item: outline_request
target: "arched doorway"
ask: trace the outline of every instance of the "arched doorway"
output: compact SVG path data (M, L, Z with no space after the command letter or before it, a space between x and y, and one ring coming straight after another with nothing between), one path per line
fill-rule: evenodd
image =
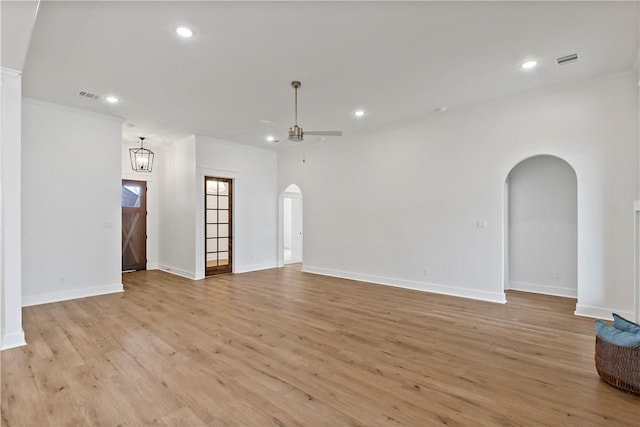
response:
M577 182L575 170L565 161L552 155L538 155L521 161L510 171L505 182L504 201L504 258L504 290L508 289L577 298L578 281L577 274Z
M302 192L297 185L291 184L285 190L283 196L283 258L284 264L301 263L303 259L303 203Z

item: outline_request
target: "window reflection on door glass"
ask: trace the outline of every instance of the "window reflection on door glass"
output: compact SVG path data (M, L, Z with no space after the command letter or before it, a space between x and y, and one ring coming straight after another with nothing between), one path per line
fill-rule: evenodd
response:
M122 188L121 199L122 207L129 207L136 208L140 207L141 200L140 202L141 189L139 186L127 185L123 185Z

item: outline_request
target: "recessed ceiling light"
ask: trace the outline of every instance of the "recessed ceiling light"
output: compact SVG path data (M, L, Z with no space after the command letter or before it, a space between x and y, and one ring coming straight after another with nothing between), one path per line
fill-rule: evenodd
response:
M185 26L178 26L175 30L176 33L180 36L184 38L189 38L193 36L194 34L193 30Z
M447 107L446 106L442 106L438 108L437 107L436 111L442 113L446 112L447 111Z
M112 103L118 103L119 101L119 99L117 97L113 96L107 96L106 99L107 102Z
M521 64L521 68L526 70L534 68L538 63L536 60L529 60Z
M354 113L355 116L358 117L363 117L365 114L366 113L362 110L356 110Z
M272 143L277 143L280 141L275 138L276 137L271 136L267 136L266 139L267 142Z
M271 120L262 119L258 121L261 123L267 124L271 123Z

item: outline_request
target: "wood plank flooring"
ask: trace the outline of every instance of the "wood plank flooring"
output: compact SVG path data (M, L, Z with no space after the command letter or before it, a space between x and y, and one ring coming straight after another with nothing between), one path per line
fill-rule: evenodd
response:
M128 426L150 425L173 426L209 425L224 426L580 426L639 426L640 398L620 391L600 381L594 367L594 320L574 317L575 300L509 291L506 306L301 273L298 264L284 268L192 281L157 271L124 274L125 293L24 308L24 323L28 346L2 352L2 426Z

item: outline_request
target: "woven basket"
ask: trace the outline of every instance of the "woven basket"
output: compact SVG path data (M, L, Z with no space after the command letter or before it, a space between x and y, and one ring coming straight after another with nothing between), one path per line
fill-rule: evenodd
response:
M633 393L640 394L640 346L636 347L626 347L613 344L596 336L595 355L595 363L597 371L602 380L620 389Z

